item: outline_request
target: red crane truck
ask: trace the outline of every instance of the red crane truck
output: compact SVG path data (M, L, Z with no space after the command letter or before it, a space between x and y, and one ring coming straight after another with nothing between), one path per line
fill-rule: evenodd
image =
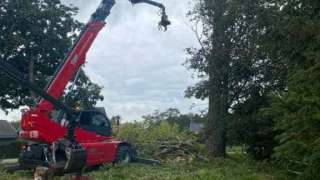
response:
M123 161L129 161L135 158L135 153L132 147L129 143L115 140L111 137L111 124L105 113L97 110L74 110L58 100L62 96L67 85L75 76L85 62L87 53L99 32L105 26L105 21L115 3L115 0L103 0L96 11L92 14L91 18L82 31L78 39L56 72L52 80L48 84L44 91L34 84L29 82L16 70L4 61L1 62L0 69L23 86L29 88L40 96L40 99L36 105L22 112L20 138L32 142L22 150L19 162L21 167L31 169L38 167L46 167L56 172L81 172L84 168L97 166L102 164ZM170 22L166 14L165 8L162 4L149 0L129 0L132 4L142 3L146 3L160 8L162 12L161 20L159 24L166 29ZM52 114L55 109L60 109L64 115L54 119ZM62 125L61 121L67 121Z

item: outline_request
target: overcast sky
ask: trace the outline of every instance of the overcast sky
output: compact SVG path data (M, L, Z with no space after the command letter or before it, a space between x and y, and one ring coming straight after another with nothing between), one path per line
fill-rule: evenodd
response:
M196 112L205 108L204 102L201 102L184 98L184 90L189 86L195 83L195 80L191 79L191 73L182 65L186 59L185 48L198 46L197 42L193 33L190 29L188 19L185 14L193 7L185 0L165 0L159 1L166 5L168 14L172 23L167 32L163 32L159 31L157 25L160 19L158 9L144 4L140 4L133 6L126 0L118 0L116 5L112 10L111 15L108 17L106 26L99 35L87 56L87 62L85 67L85 71L94 82L104 87L102 92L106 100L98 104L105 107L109 116L120 115L125 121L140 120L142 115L150 114L155 110L164 110L171 107L180 109L183 113ZM63 0L64 3L69 4L79 7L79 14L76 18L80 21L85 23L101 1L99 0ZM197 104L196 108L190 109L193 103ZM17 113L11 113L10 116L16 118ZM10 117L1 116L6 119Z

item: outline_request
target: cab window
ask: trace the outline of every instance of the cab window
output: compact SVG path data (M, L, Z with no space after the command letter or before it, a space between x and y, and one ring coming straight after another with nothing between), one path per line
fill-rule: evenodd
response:
M106 121L107 121L105 117L103 115L97 114L95 115L93 115L92 118L92 125L100 127L102 127L106 125Z
M97 134L105 136L110 136L111 134L111 127L109 121L106 116L98 112L85 111L81 113L80 120L80 128L90 131L96 132Z

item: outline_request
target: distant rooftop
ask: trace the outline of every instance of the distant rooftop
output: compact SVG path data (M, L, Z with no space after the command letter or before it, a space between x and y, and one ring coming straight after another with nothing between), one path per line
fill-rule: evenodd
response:
M0 120L0 140L7 140L16 139L17 137L17 132L15 128L7 121L4 120Z
M195 122L191 120L189 128L191 131L198 134L199 133L203 130L204 126L204 124L202 123Z

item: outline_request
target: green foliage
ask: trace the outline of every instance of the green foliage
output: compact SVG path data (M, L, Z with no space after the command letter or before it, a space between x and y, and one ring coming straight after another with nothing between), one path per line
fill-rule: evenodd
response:
M27 0L25 1L12 0L8 1L1 1L0 22L1 31L0 42L0 53L1 59L7 61L18 69L27 76L29 80L36 81L42 88L50 78L70 47L77 31L81 25L71 17L76 14L77 9L65 6L58 1L53 1L47 0L43 1L37 0ZM16 108L21 105L24 105L29 103L26 97L30 97L29 90L20 88L17 84L13 83L7 76L1 76L0 80L1 84L6 84L6 86L2 86L0 91L1 105L2 109L11 108Z
M72 90L72 86L69 87L67 92L65 96L64 97L65 102L71 107L75 108L90 109L94 108L97 102L99 101L103 101L104 97L101 94L102 87L94 83L86 76L85 72L81 69L79 73L78 79L76 80L74 88Z
M320 103L320 82L318 78L320 74L319 64L305 71L303 75L299 73L295 73L290 80L288 92L282 94L274 98L272 106L268 111L274 116L277 121L277 125L276 128L284 132L277 137L280 142L280 146L276 148L276 152L275 157L281 161L290 165L290 169L299 172L306 170L304 176L319 177L317 171L318 173L320 167L318 162L320 157L319 151L320 143Z
M1 179L6 180L14 180L12 179L17 180L21 179L21 176L17 174L9 174L3 170L4 169L0 167L0 173Z
M299 174L302 179L319 179L319 162L320 112L320 83L319 79L320 75L320 40L319 36L320 20L319 7L320 9L320 2L316 0L306 1L303 0L293 1L282 0L274 5L279 9L275 21L274 26L270 27L270 39L266 42L267 46L276 60L283 62L288 68L287 86L286 90L280 93L273 93L272 106L265 111L276 120L276 128L282 132L277 138L280 142L280 146L275 149L276 151L275 157L287 166L289 171Z
M31 171L17 171L11 174L7 173L5 170L5 168L0 166L0 174L1 180L15 180L28 179L32 179L33 175Z
M20 150L22 143L19 141L16 141L12 142L4 144L0 144L0 159L12 158L16 158L19 157L20 151Z
M181 130L175 125L171 125L165 121L161 121L160 123L156 123L149 121L143 121L145 122L140 122L128 123L121 125L117 134L116 137L121 140L127 141L131 143L136 146L139 153L143 156L151 156L159 150L159 142L187 142L195 140L195 136L185 131Z
M203 115L193 114L181 114L179 110L175 108L170 108L163 112L157 111L149 115L143 116L143 119L146 121L154 122L155 123L159 123L163 121L165 121L172 125L174 125L178 127L182 130L185 129L183 130L189 129L191 121L194 122L201 123L205 123L205 119L206 119Z
M244 102L239 104L234 107L234 111L231 119L229 122L228 140L229 144L241 145L245 145L247 153L248 153L258 160L266 159L270 159L273 153L274 153L273 148L277 145L277 141L273 138L279 133L274 129L274 122L273 118L265 115L261 111L261 109L269 106L268 97L264 96L260 96L258 92L251 98L250 98Z
M77 14L77 8L63 5L60 0L2 0L0 3L0 56L1 60L7 61L19 70L26 77L32 82L36 82L42 89L52 77L55 71L63 60L71 47L82 25L72 17ZM5 85L0 88L0 105L2 110L19 108L18 107L24 105L33 105L36 98L34 94L27 89L21 87L17 84L13 82L6 76L1 73L0 80L0 84ZM93 93L95 100L101 99L101 95L95 95L100 92L100 88L95 85L95 89L91 90L92 83L89 83L87 77L83 77L78 86L79 91L78 94L87 94Z

